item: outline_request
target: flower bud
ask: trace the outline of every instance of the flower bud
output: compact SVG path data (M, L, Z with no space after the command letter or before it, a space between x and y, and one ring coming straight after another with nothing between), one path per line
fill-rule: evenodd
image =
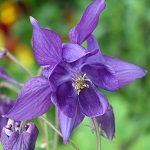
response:
M3 127L1 135L1 142L4 149L5 150L34 150L35 146L35 143L38 136L39 131L38 130L34 123L29 123L25 125L24 126L24 122L19 123L9 119L9 120L6 126L4 127Z

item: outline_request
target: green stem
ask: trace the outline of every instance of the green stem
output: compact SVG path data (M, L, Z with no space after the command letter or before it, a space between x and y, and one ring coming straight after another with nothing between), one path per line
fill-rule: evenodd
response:
M62 135L54 125L48 120L46 120L48 119L43 116L39 117L44 120L56 133L62 137ZM69 144L76 150L80 150L76 145L69 140L68 143Z
M38 122L41 128L43 133L45 134L45 127L43 126L43 122L40 118L36 118L38 119Z
M37 76L40 76L42 71L42 67L40 67L37 72Z
M25 67L12 55L8 50L7 52L7 56L16 64L21 68L31 77L33 77L33 74Z
M14 86L6 82L0 82L0 87L4 87L9 89L17 93L19 93L20 90Z
M53 144L53 149L51 150L56 150L57 149L58 139L58 135L55 131L54 133L54 137ZM58 128L58 113L56 107L55 110L55 127Z
M46 150L50 150L50 144L49 133L48 126L46 122L44 122L44 128L46 139Z
M96 133L97 141L97 150L101 150L101 144L100 133L100 129L98 124L96 120L96 118L92 118L91 121L93 125L95 133Z

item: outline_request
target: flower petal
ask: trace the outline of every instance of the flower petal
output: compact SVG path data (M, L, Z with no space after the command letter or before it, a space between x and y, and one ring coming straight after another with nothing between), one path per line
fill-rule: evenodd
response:
M7 52L4 48L0 46L0 58L4 57L5 56ZM2 50L1 51L1 49L2 49Z
M85 55L86 54L86 50L84 48L77 44L64 44L63 47L63 57L66 62L71 62L75 61L79 58Z
M19 86L19 82L18 82L14 79L9 76L5 70L1 67L0 68L0 78L2 78L15 84L18 84Z
M54 93L52 93L51 99L52 101L59 110L63 112L61 113L65 113L63 114L65 115L72 118L75 115L77 102L77 98L73 87L72 88L72 83L70 82L66 82L64 83L58 87L56 92Z
M4 100L1 100L1 94L0 96L0 115L4 115L13 107L14 103L14 101L13 100L9 98L5 98Z
M100 13L104 10L105 6L104 0L96 0L88 6L84 12L80 21L79 24L72 29L69 34L70 40L72 43L76 43L80 45L81 45L84 40L93 32L96 27L97 27Z
M31 24L32 24L34 28L33 33L32 39L33 45L34 55L36 60L39 64L43 66L46 65L54 65L61 61L62 59L62 41L59 35L56 33L54 31L42 28L40 26L37 20L36 20L32 17L30 17Z
M28 128L25 132L24 130L22 134L23 135L23 139L25 142L24 143L29 146L29 150L31 149L31 150L35 148L35 145L39 132L38 128L36 127L34 123L31 122L27 124Z
M12 109L7 113L5 117L10 118L14 120L19 121L30 120L30 119L38 117L45 113L49 108L51 104L52 103L50 98L51 92L50 86L49 85L48 80L43 77L36 77L32 78L26 82L19 94L17 101Z
M59 114L58 114L60 126L61 132L63 137L64 145L66 145L71 135L73 130L83 121L84 117L84 116L80 111L79 107L77 107L76 110L75 116L72 118L70 118L62 113L63 112L59 111Z
M19 133L17 132L13 132L11 133L11 137L9 137L6 133L7 128L6 130L5 126L2 130L1 135L1 142L4 150L10 149L13 150L15 149L12 149L12 147L15 143L17 138L18 140L19 137Z
M107 63L108 64L115 70L116 78L118 79L119 87L120 88L121 88L129 84L133 81L138 78L141 78L146 75L147 71L133 64L126 62L110 56L104 56L105 59Z
M116 77L114 69L112 67L105 64L101 64L99 63L97 64L88 64L83 66L82 71L86 73L87 76L92 82L93 83L99 87L106 90L110 91L114 91L118 89L118 81Z
M94 49L93 51L87 52L88 51L79 45L77 44L65 44L63 47L63 57L66 62L71 63L77 61L79 59L83 58L83 57L85 58L92 55L96 54L98 52L97 48L96 50Z
M6 126L8 119L1 116L4 115L7 113L8 113L9 110L13 107L14 103L14 101L8 98L4 100L1 100L1 94L0 97L0 134L1 132L3 127Z
M50 65L44 66L42 68L42 74L45 78L49 79L49 78L59 63L58 63L54 65Z
M97 89L88 88L84 88L84 90L83 88L79 95L79 103L81 110L81 112L85 115L89 117L95 117L101 115L103 115L107 109L108 105L108 102L106 97Z
M87 48L88 52L90 52L96 49L100 50L98 51L99 52L94 55L88 58L86 61L87 63L91 62L89 63L93 62L91 63L95 62L94 63L96 62L99 63L97 62L101 63L105 63L105 60L102 54L98 43L94 35L91 34L88 38L87 41Z
M52 75L48 77L50 78L48 78L50 83L51 89L54 93L55 92L58 86L64 83L64 82L68 82L66 81L70 80L70 75L71 77L70 72L69 73L67 69L66 71L66 64L62 62L61 61L60 65L57 65L53 71L54 72L50 74Z
M115 122L114 115L113 111L112 106L109 106L106 112L104 112L106 113L100 116L96 117L96 119L102 131L102 135L103 134L103 130L104 131L107 137L110 141L114 138L115 128Z

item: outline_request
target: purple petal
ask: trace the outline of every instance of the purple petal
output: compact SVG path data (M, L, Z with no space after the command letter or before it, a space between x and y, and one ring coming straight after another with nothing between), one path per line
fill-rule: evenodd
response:
M49 108L51 104L52 103L50 98L51 94L51 91L50 86L48 82L48 80L43 77L34 77L27 81L21 90L18 97L17 101L12 109L7 113L6 117L15 120L19 121L30 120L30 119L38 117L45 113Z
M87 51L82 47L80 45L76 44L64 44L63 47L63 57L66 62L71 62L75 61L86 54Z
M50 65L44 66L42 68L42 75L46 78L48 79L51 75L59 63L58 63L54 65Z
M98 64L91 64L83 66L82 71L85 72L87 76L91 81L93 83L99 87L106 90L110 91L114 91L118 89L118 81L116 77L114 69L112 67L105 64L100 64L100 63Z
M5 134L5 129L3 127L3 130L1 132L1 136L0 137L1 137L0 141L1 139L1 143L2 145L4 150L7 149L8 141L8 137L6 133Z
M65 115L64 115L60 110L58 115L59 119L60 126L61 132L63 137L64 145L66 145L71 135L73 130L83 121L84 117L84 116L80 111L79 107L77 107L76 110L75 116L72 118L70 118Z
M8 98L4 100L1 100L1 94L0 97L0 134L2 129L5 125L6 126L8 119L1 116L4 115L7 113L8 113L9 110L13 107L14 103L14 101Z
M96 54L98 51L97 49L90 52L86 52L88 51L79 45L77 44L65 44L63 47L63 57L66 62L71 63L77 61L78 59L85 58L92 55Z
M110 141L114 138L115 128L115 122L114 115L113 111L112 106L109 106L107 110L104 115L96 117L98 123L102 131L102 135L103 134L103 130L104 131L107 137Z
M4 115L13 107L14 103L14 101L9 98L7 98L3 100L1 100L1 95L0 98L0 115Z
M1 67L0 68L0 78L2 78L11 82L15 84L19 84L16 80L10 77L5 70Z
M97 62L101 63L105 63L105 60L102 54L98 43L94 35L91 34L88 38L87 41L87 50L90 52L96 49L100 50L97 52L99 53L97 53L93 56L89 57L86 61L87 63L91 62L89 63L93 62L91 63L95 62L93 63Z
M115 71L116 77L118 81L119 84L119 88L121 88L129 84L133 81L138 78L141 78L146 75L147 71L133 64L126 62L110 56L104 56L105 59L107 64L109 64Z
M53 71L54 72L50 75L52 76L49 76L49 80L51 88L52 91L55 92L58 86L64 83L64 82L68 82L66 81L70 80L70 75L71 77L70 72L69 73L67 69L66 71L66 64L65 64L61 62L59 66L58 64Z
M52 99L52 101L60 111L63 111L61 112L65 114L63 115L65 115L72 118L75 114L76 110L77 100L76 94L73 87L72 88L72 84L71 82L68 82L64 83L58 87L56 92L54 93L52 93L51 101Z
M33 45L34 55L36 60L39 64L43 66L46 65L54 65L61 61L62 59L62 41L59 35L56 33L52 31L47 29L41 28L37 20L36 20L32 17L30 17L31 24L32 24L34 28L33 33L32 42L33 40Z
M0 50L0 58L4 57L6 55L7 51L5 49L1 52ZM0 48L1 48L1 47L0 46Z
M79 103L81 110L81 112L85 115L89 117L95 117L101 115L103 115L107 109L108 105L108 102L106 97L97 89L88 88L84 88L79 94Z
M22 133L24 141L26 142L29 147L29 150L31 149L31 150L35 148L35 144L39 133L38 129L35 125L35 124L31 122L27 124L28 128L27 130Z
M18 140L19 138L19 133L17 132L12 132L10 137L6 134L5 130L6 130L5 126L2 130L1 135L1 142L4 150L11 150L9 149L14 150L16 149L13 149L13 145L15 144L17 138Z
M96 0L88 6L84 12L80 21L79 24L72 29L69 34L70 40L72 43L76 43L80 45L81 45L84 40L94 31L98 24L99 18L100 13L104 10L105 6L104 0Z

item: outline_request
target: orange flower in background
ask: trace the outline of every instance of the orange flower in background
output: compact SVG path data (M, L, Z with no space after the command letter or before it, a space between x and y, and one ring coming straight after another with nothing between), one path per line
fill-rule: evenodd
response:
M18 39L17 39L12 35L11 34L11 30L12 26L16 20L17 20L20 15L21 15L19 5L18 7L17 3L10 2L8 1L4 1L6 2L2 2L1 7L1 12L0 29L0 37L1 37L0 41L0 45L3 46L10 51L13 52L14 48L18 41Z
M24 66L28 67L33 64L33 55L31 51L32 51L30 47L22 42L20 38L19 40L15 35L12 34L12 29L15 22L19 20L19 17L23 15L24 11L22 7L20 7L24 5L18 5L20 4L16 2L4 1L6 2L2 2L1 7L1 12L0 29L0 46L2 46L6 48L9 51L14 54L17 58ZM25 60L29 59L28 60L28 61Z
M14 5L16 4L8 1L6 1L2 3L1 6L1 22L2 24L7 26L13 24L11 23L15 23L14 22L17 18L19 13L18 12L17 13L18 9L17 5Z

